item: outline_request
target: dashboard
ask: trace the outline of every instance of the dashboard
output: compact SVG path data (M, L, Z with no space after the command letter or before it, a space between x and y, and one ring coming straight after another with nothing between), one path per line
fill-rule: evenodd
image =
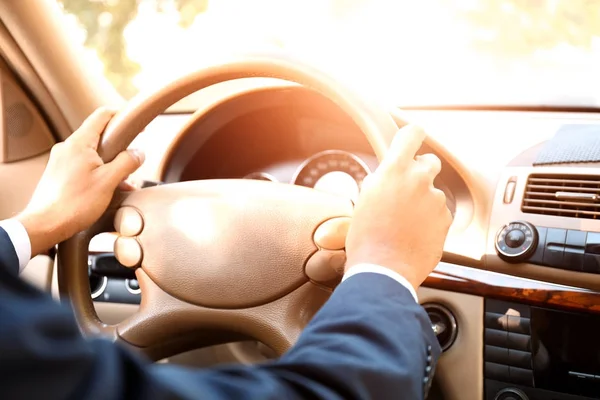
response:
M436 111L409 112L411 121L423 126L430 134L419 153L434 153L442 160L442 171L434 184L445 193L454 220L445 244L443 261L450 263L532 279L600 291L600 276L591 260L583 268L584 258L590 260L595 255L582 249L594 247L594 236L587 233L600 231L600 223L597 217L583 218L588 211L561 211L578 199L567 198L557 205L561 212L536 211L536 206L550 206L556 191L547 191L529 198L530 176L545 180L543 184L551 189L554 181L563 186L558 192L595 193L593 175L598 173L599 163L570 163L536 165L534 161L546 144L565 126L598 123L597 115L580 116L554 114L552 119L545 113L476 112ZM378 162L368 141L351 119L333 102L306 88L282 84L254 87L231 95L219 96L198 109L162 151L156 179L168 183L207 179L259 179L312 187L356 200L363 180L378 167ZM506 247L505 238L515 227L532 227L525 231L527 248L520 254ZM554 251L557 244L560 261L544 262L545 246ZM585 183L592 186L578 191L568 188L570 179L579 187ZM572 251L576 252L576 267L565 267ZM391 114L401 126L405 115L391 109ZM546 232L558 235L558 242L546 240Z
M357 201L361 186L365 178L377 169L378 161L365 137L354 123L338 109L336 105L309 90L298 88L294 90L252 93L226 103L211 111L208 117L201 117L182 134L171 148L163 167L161 181L174 182L207 179L256 179L305 186ZM441 175L434 184L446 193L449 210L454 213L456 209L456 197ZM421 152L428 152L426 145Z
M600 377L599 363L586 356L586 349L598 349L584 328L597 326L600 309L600 239L600 218L592 196L600 191L600 162L536 165L540 152L565 125L600 125L600 118L595 114L489 111L409 111L410 120L424 126L430 136L420 152L436 154L442 161L442 172L434 184L446 193L454 221L444 247L443 260L417 293L435 328L447 341L436 377L448 399L510 398L521 399L579 399L600 392L595 376ZM162 115L132 145L146 150L147 162L137 174L138 179L169 183L205 179L259 179L306 186L355 199L365 178L377 168L378 162L361 130L332 103L305 88L280 83L209 95L199 102L198 111L192 115ZM138 304L143 296L132 276L109 279L106 288L119 288L107 298L94 290L97 309L115 302ZM218 360L260 362L255 343L244 342L222 346ZM111 245L97 247L90 262L92 272L102 275L103 259ZM560 353L559 337L582 336L582 341L569 342L568 351ZM102 288L102 280L96 279L95 286ZM463 374L464 369L481 373ZM400 124L401 117L390 111Z

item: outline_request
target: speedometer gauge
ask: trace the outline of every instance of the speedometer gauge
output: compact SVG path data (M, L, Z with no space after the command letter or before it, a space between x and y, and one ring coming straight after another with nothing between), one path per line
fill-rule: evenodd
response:
M316 154L304 161L297 171L293 181L294 184L313 188L337 195L348 197L356 201L361 186L364 179L370 172L366 164L354 154L340 150L329 150Z

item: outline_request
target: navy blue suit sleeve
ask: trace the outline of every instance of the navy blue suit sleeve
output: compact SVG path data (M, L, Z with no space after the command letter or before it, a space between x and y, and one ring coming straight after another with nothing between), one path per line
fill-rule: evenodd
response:
M341 284L309 324L294 347L279 360L255 366L230 366L201 371L160 364L152 365L124 348L100 339L86 340L80 336L71 312L4 270L0 272L0 386L4 398L29 398L40 396L46 399L166 398L239 399L301 399L310 398L333 399L422 399L424 395L424 379L440 352L427 315L406 289L388 277L369 273L353 276Z
M10 239L8 235L4 229L0 228L0 269L3 269L14 275L17 275L19 271L19 262L17 254L15 248Z

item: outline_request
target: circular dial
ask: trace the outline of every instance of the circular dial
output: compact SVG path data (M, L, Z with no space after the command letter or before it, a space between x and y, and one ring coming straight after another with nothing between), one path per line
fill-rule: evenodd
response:
M431 320L433 330L442 349L444 351L448 350L455 341L457 334L457 322L452 312L447 308L439 304L433 303L427 303L422 305Z
M536 249L538 241L538 234L536 228L530 223L521 221L517 221L506 225L500 229L497 235L495 246L500 257L510 262L519 262L528 258Z
M356 201L364 178L371 172L363 161L353 154L345 151L337 150L329 150L314 155L305 161L299 168L293 180L294 184L313 188L337 195L348 197Z
M495 400L528 400L528 396L522 391L520 389L512 388L505 388L498 392L495 397Z

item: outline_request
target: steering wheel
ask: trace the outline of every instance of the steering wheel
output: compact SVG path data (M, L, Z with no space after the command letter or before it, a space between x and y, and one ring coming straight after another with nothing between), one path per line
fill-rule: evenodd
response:
M139 349L154 360L197 347L251 338L262 342L280 354L286 351L296 340L302 329L327 299L340 278L345 260L344 243L354 204L349 200L304 187L263 181L234 179L194 181L158 186L130 192L116 192L110 207L95 225L58 245L58 280L61 296L71 301L78 324L86 335L104 335ZM306 86L335 102L362 130L380 161L398 128L389 113L357 95L319 70L295 60L281 56L255 55L213 65L179 79L150 95L138 96L114 117L102 136L99 153L105 162L112 160L156 117L185 96L217 83L248 77L278 78ZM138 313L116 325L106 325L98 319L90 294L87 266L89 240L97 233L116 231L119 235L115 243L115 255L121 263L134 269L143 295Z

